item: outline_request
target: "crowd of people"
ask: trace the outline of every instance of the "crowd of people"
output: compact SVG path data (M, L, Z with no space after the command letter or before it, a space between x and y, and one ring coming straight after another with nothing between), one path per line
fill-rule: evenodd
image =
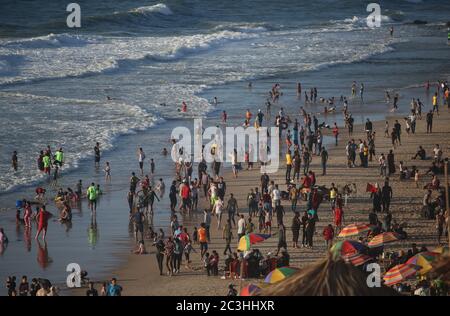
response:
M222 278L259 278L277 267L290 266L290 257L288 243L294 248L302 247L312 249L319 219L318 208L326 201L334 222L325 225L321 234L326 249L330 248L343 226L347 192L332 183L328 186L318 184L317 173L310 168L314 158L320 162L322 176L327 175L328 152L324 145L324 134L331 130L335 146L339 144L340 131L336 122L331 126L319 122L317 116L301 107L299 113L303 118L303 125L296 119L292 121L281 106L273 123L278 129L278 137L286 141L280 143L279 151L284 153L286 171L283 183L278 183L266 173L262 174L257 185L248 192L245 203L237 200L233 193L228 190L223 176L221 159L215 159L209 166L204 158L199 162L196 177L193 163L180 157L174 164L175 176L169 188L170 211L170 231L155 231L152 220L156 202L165 196L165 184L162 178L154 185L155 161L150 159L150 175L144 175L145 154L142 148L138 148L138 161L141 179L131 172L127 197L130 218L137 247L132 251L139 255L148 253L146 243L150 243L154 248L160 275L179 275L183 265L186 270L202 269L209 276L217 276L223 271ZM365 139L354 140L353 136L354 122L346 97L341 96L340 100L319 98L319 102L328 102L324 114L329 113L329 109L341 106L349 138L345 150L348 168L368 168L370 163L378 164L383 185L368 185L373 208L368 217L372 230L359 241L366 243L382 232L395 232L401 240L409 238L403 224L396 222L390 209L391 200L395 197L390 182L397 173L402 181L414 181L417 186L421 178L431 174L432 180L423 187L426 193L423 202L425 218L436 220L438 244L447 232L448 215L444 211L444 193L437 176L442 173L444 152L437 143L433 150L434 157L427 157L426 146L420 146L411 160L431 160L430 170L420 170L415 166L407 167L405 160L396 165L394 151L401 146L402 125L397 119L391 130L387 121L384 136L392 139L392 149L377 156L375 143L378 137L369 118L365 124ZM59 221L71 221L71 206L86 197L92 212L96 212L97 202L102 193L98 184L92 183L83 195L81 179L75 189L59 189L55 199L60 212ZM36 218L38 226L36 240L42 232L44 240L50 215L45 206L45 189L38 187L36 199L39 203L34 214L29 201L23 201L24 217L17 219L30 228L30 220ZM263 255L258 248L242 251L233 247L246 235L253 233L267 234L278 239L276 252ZM55 184L58 177L58 169L64 165L64 153L60 147L53 156L49 147L39 155L38 166L48 175L53 167ZM277 103L282 95L281 86L276 83L269 93L266 115L259 109L254 120L255 128L270 124L271 106ZM405 117L405 129L408 134L415 135L417 122L422 120L423 103L418 99L412 99L410 116ZM201 213L202 221L189 232L188 228L179 223L177 212L182 216ZM220 231L225 244L224 250L210 249L212 230ZM439 98L433 98L433 108L426 115L427 132L432 133L433 115L438 114ZM120 295L122 289L113 278L109 285L103 285L102 295ZM242 167L238 158L238 147L230 153L233 174L236 179ZM317 88L311 88L309 97L305 90L305 103L316 103L318 96ZM244 152L248 171L259 163L251 161L252 153L250 149ZM444 102L448 102L448 84L443 82L439 84ZM192 266L192 252L201 257L202 267ZM285 224L286 202L293 214L290 225ZM100 143L94 149L96 167L100 165ZM108 161L104 169L106 181L111 181L111 167ZM7 282L8 292L15 293L15 280L9 278ZM245 126L250 126L253 115L248 109L245 115ZM411 254L392 256L393 262L401 262ZM87 295L97 296L97 292L91 282ZM17 169L18 161L17 152L13 154L13 168ZM0 230L0 243L8 243L5 234ZM19 295L32 292L24 286L19 288ZM211 147L211 155L215 156L221 151L216 147ZM352 99L356 96L356 81L352 85ZM286 235L288 228L292 233L292 240L288 242ZM359 98L363 99L364 86L361 82ZM297 84L297 94L302 95L302 86ZM439 196L433 201L432 192L437 191ZM183 148L176 148L181 155ZM169 154L165 148L162 155ZM394 99L394 109L398 101ZM436 96L441 95L438 89Z

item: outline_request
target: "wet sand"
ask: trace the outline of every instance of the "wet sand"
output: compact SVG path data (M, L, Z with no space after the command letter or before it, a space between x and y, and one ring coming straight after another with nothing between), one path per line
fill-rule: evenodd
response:
M431 181L431 176L422 175L431 165L431 161L411 160L419 145L423 146L429 157L435 144L439 143L446 157L450 142L448 135L450 128L448 121L450 116L446 108L442 108L439 116L434 115L433 134L427 134L425 118L417 121L416 134L407 135L402 117L390 113L386 116L391 128L397 118L402 125L402 145L394 149L397 173L389 178L393 191L393 198L391 204L393 219L399 223L407 223L408 240L391 243L385 247L386 251L408 250L413 242L433 249L437 244L434 220L425 220L420 217L424 192L422 186ZM113 273L125 290L122 295L226 295L228 284L244 285L249 282L258 282L263 280L224 280L220 278L223 272L219 272L219 277L208 277L201 264L198 245L194 245L198 253L191 253L193 271L182 267L179 274L171 277L159 275L154 252L148 240L147 245L148 255L125 254L127 262ZM369 193L365 192L367 182L383 184L383 178L379 175L378 156L382 151L386 155L392 147L390 138L384 138L384 121L374 122L374 129L377 135L376 142L376 157L369 164L369 168L346 168L345 146L348 138L346 129L341 128L339 146L328 146L329 157L327 175L321 177L320 157L314 157L310 168L317 174L317 184L329 186L333 182L340 188L349 183L356 183L357 193L350 197L347 207L344 207L344 225L356 222L367 223L372 204ZM287 228L288 251L291 257L291 266L302 267L315 261L325 255L325 243L322 237L322 229L333 221L329 205L325 200L318 210L320 220L316 225L316 232L313 249L300 248L296 249L291 247L292 233L290 229L292 214L289 201L282 201L286 214L284 221ZM250 189L259 186L259 168L252 171L241 171L236 180L229 171L224 173L224 178L227 184L226 196L233 192L237 199L242 213L247 217L246 196ZM222 239L222 231L216 228L216 217L212 218L210 251L217 250L220 256L219 268L223 267L225 243ZM407 167L417 166L421 172L420 185L417 189L413 180L399 180L398 164L402 160ZM276 251L277 237L274 236L256 246L264 255ZM281 169L269 177L280 185L280 190L286 190L284 159L281 159ZM189 222L185 219L184 224L192 235L194 225L198 226L202 219L201 213L196 213ZM366 137L361 125L355 125L353 138L357 141ZM70 291L70 295L84 295L85 288ZM305 202L301 201L296 209L302 213L305 209ZM232 244L234 252L237 244L236 238ZM200 193L200 201L204 203L204 194ZM444 179L439 177L442 185ZM426 113L427 107L422 112ZM236 237L236 229L233 232Z

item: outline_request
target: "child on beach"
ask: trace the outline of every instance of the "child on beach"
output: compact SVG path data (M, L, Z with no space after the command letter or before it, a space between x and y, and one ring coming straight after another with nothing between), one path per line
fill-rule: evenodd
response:
M147 254L147 253L144 242L143 240L140 240L138 246L137 245L137 249L134 250L134 254L136 254L140 255Z
M110 163L108 162L106 162L105 169L104 168L105 176L105 181L111 181L111 172Z
M269 210L265 210L265 218L264 233L267 234L271 234L271 214Z

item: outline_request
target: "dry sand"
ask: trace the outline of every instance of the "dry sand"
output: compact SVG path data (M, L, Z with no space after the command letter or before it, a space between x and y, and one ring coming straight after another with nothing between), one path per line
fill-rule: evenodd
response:
M196 244L197 253L191 253L195 272L182 267L180 274L171 277L159 275L153 247L147 246L150 251L148 255L128 255L127 263L114 273L124 290L122 295L226 295L228 283L240 284L239 280L224 280L219 277L209 276L201 268L199 250ZM368 223L368 215L372 207L372 201L365 191L367 183L382 183L383 179L379 174L377 158L382 151L386 155L392 147L390 138L384 138L384 122L374 122L374 129L377 135L376 142L376 158L369 164L369 168L346 168L345 146L348 139L347 130L341 129L339 145L328 147L329 157L327 176L321 176L320 157L314 157L310 168L317 174L317 184L330 186L333 181L339 188L348 183L356 183L357 193L349 199L349 203L344 209L344 225L356 222ZM389 179L394 193L391 207L394 221L407 223L408 240L390 243L385 250L392 251L410 248L412 243L433 247L437 244L434 221L422 219L420 213L424 192L422 186L432 178L421 175L420 188L416 188L413 180L399 181L398 173ZM404 161L406 166L416 165L422 172L430 166L430 161L411 160L419 145L423 146L429 156L435 144L439 143L446 157L450 142L448 135L450 131L449 116L445 108L439 117L435 116L432 134L426 134L426 126L425 119L417 120L416 135L407 135L402 117L386 116L392 129L396 117L402 125L402 145L394 150L397 172L399 161ZM326 201L321 204L318 213L320 220L316 225L316 235L314 239L315 249L300 248L295 250L291 246L292 234L290 230L292 215L289 201L283 201L286 212L285 221L287 228L288 250L291 256L291 266L302 267L325 256L325 244L321 234L324 227L333 221L329 205ZM227 186L227 196L231 193L235 194L242 212L247 216L246 197L250 189L259 186L259 170L241 171L236 180L228 171L224 176ZM219 266L223 266L223 257L224 243L221 232L215 227L216 220L213 216L211 231L212 241L209 245L209 251L217 250L221 257ZM256 246L264 254L276 251L277 237L273 237ZM269 177L280 185L281 191L286 189L284 178L285 170L283 158L280 170ZM354 133L352 137L356 140L366 138L362 126L355 125ZM189 221L198 225L203 220L200 214ZM85 289L78 289L71 293L75 295L84 295ZM305 210L305 202L302 201L299 206L301 212ZM190 234L193 230L193 225L186 225ZM204 197L200 192L200 199L204 204ZM246 280L241 283L246 284L252 280ZM185 223L190 222L185 218ZM237 240L232 245L236 246Z

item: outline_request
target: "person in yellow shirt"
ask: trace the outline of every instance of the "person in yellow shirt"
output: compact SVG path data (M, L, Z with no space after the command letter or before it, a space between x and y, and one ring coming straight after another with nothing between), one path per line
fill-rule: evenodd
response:
M432 98L433 112L436 112L439 116L438 105L439 107L438 102L438 96L437 91L433 96Z
M92 212L96 211L97 199L97 191L94 183L91 183L91 186L87 189L87 193L88 203L90 208Z
M335 206L335 203L337 195L338 190L337 189L334 183L331 183L331 187L329 193L329 197L331 205L331 209L333 210Z
M289 183L290 181L291 172L292 166L292 159L291 152L289 151L287 151L286 156L286 173L285 177L286 179L286 183Z

